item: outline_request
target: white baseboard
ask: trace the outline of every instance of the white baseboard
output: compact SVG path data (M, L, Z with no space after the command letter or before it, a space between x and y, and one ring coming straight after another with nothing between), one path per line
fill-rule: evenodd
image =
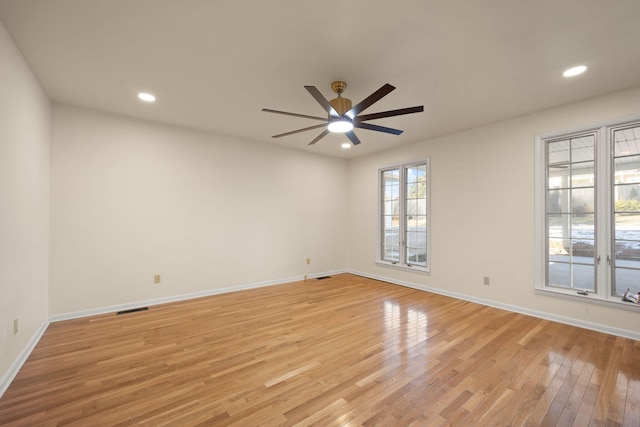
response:
M30 355L33 350L40 340L47 328L50 322L45 320L28 342L26 347L22 350L14 362L10 366L8 371L4 374L0 380L0 398L2 397Z
M56 322L80 318L88 317L96 315L112 313L138 308L187 300L220 294L281 284L304 280L304 276L294 276L290 277L267 281L258 282L235 286L209 290L185 294L127 303L117 305L101 307L73 312L58 314L50 316L50 322ZM307 275L308 279L346 272L346 270L335 270L331 271L311 274Z
M640 341L640 333L634 331L613 327L563 316L559 315L498 302L470 296L417 284L384 276L381 276L355 270L348 270L347 272L369 278L383 281L415 289L433 293L483 305L492 307L543 319L604 333Z

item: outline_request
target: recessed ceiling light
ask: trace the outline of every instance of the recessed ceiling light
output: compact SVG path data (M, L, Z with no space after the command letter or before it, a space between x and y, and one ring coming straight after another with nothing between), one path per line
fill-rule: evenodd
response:
M143 101L148 102L154 102L156 99L154 95L147 93L141 92L138 94L138 98Z
M351 144L347 142L345 142L341 144L341 148L344 149L349 149L351 146Z
M588 69L585 65L579 65L566 70L563 74L564 77L571 77L576 76L583 73Z

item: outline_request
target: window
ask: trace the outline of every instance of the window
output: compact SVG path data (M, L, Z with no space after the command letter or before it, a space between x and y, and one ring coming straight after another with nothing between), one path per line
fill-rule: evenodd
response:
M536 288L567 295L587 296L594 300L620 303L626 292L637 297L640 290L640 116L588 127L569 132L538 136L536 142Z
M379 173L380 191L379 240L378 262L382 264L425 271L429 271L429 228L428 224L429 178L429 160L381 169Z

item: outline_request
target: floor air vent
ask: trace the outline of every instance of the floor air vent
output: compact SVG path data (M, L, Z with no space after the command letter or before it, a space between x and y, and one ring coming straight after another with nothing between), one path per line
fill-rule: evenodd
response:
M315 278L318 280L322 280L331 278L331 276L323 276Z
M148 310L148 307L141 307L139 308L130 309L128 310L119 311L115 314L120 315L127 314L141 311L145 311Z

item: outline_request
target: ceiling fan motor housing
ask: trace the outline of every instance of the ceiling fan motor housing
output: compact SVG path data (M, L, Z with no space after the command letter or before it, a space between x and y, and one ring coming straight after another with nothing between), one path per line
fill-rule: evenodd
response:
M342 116L343 115L352 108L352 104L351 100L347 98L343 98L339 95L338 97L329 101L330 105L335 109L338 114Z

